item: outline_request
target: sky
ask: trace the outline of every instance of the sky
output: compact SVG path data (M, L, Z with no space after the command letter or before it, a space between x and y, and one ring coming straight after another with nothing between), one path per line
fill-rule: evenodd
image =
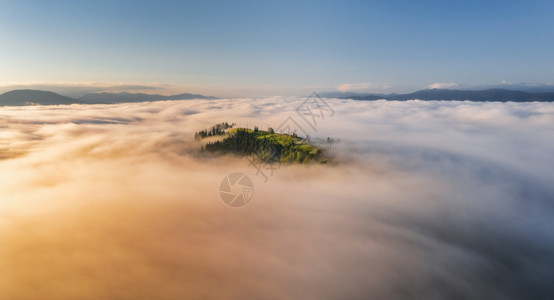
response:
M20 1L0 0L0 90L18 86L69 87L81 91L122 90L164 94L194 92L223 97L283 95L305 95L312 91L408 92L429 87L458 87L508 83L554 83L554 2L545 0L529 1L399 1L81 1Z

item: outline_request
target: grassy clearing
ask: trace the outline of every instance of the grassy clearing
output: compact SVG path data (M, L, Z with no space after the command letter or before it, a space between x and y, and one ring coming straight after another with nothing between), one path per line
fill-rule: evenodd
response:
M256 129L236 128L230 128L226 133L225 137L221 140L207 143L203 148L204 151L216 153L231 153L239 155L254 155L263 162L298 163L306 164L309 163L327 163L328 159L323 157L323 150L313 145L306 142L298 136L285 134L275 133L272 130L266 131Z

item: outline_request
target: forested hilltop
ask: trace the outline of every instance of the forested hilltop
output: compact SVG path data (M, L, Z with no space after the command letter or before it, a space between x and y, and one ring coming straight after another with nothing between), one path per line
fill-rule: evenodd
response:
M246 155L253 155L263 162L270 163L274 162L281 163L328 163L328 158L324 156L324 151L318 147L311 144L295 134L289 135L290 134L275 133L271 127L267 131L259 130L257 126L253 129L241 128L232 128L234 124L220 123L209 129L200 131L195 134L195 139L201 139L213 136L224 136L224 138L216 141L211 141L202 146L201 150L205 152L225 154Z

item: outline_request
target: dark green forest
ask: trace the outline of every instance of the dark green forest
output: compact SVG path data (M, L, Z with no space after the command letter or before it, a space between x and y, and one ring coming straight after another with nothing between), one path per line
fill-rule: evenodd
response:
M221 135L225 135L228 129L232 128L235 124L230 124L227 122L222 122L224 123L220 123L213 126L209 129L202 130L198 132L195 133L195 139L202 139L208 137Z
M209 142L202 146L202 151L211 153L232 154L243 156L252 155L264 163L300 163L304 164L312 162L323 163L327 163L328 159L324 157L322 149L308 143L294 134L292 135L275 133L271 127L267 131L259 130L257 126L254 129L236 128L225 130L224 125L218 124L210 129L201 131L195 135L197 137L227 135L223 139Z

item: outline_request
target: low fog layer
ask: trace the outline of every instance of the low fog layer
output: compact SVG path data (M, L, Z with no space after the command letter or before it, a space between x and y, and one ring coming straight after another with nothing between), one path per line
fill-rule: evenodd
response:
M111 105L85 105L2 108L0 121L0 299L189 299L208 298L235 299L508 299L554 299L554 193L552 160L554 155L554 103L495 103L396 101L361 102L333 99L327 101L336 114L319 121L313 130L293 112L303 99L268 98L264 99L197 100ZM243 158L211 157L197 153L201 145L193 139L194 132L224 121L242 126L277 127L291 115L317 141L333 138L330 151L338 164L305 166L282 166L266 181ZM256 186L253 198L244 208L230 208L220 200L218 191L222 178L233 171L248 174Z

